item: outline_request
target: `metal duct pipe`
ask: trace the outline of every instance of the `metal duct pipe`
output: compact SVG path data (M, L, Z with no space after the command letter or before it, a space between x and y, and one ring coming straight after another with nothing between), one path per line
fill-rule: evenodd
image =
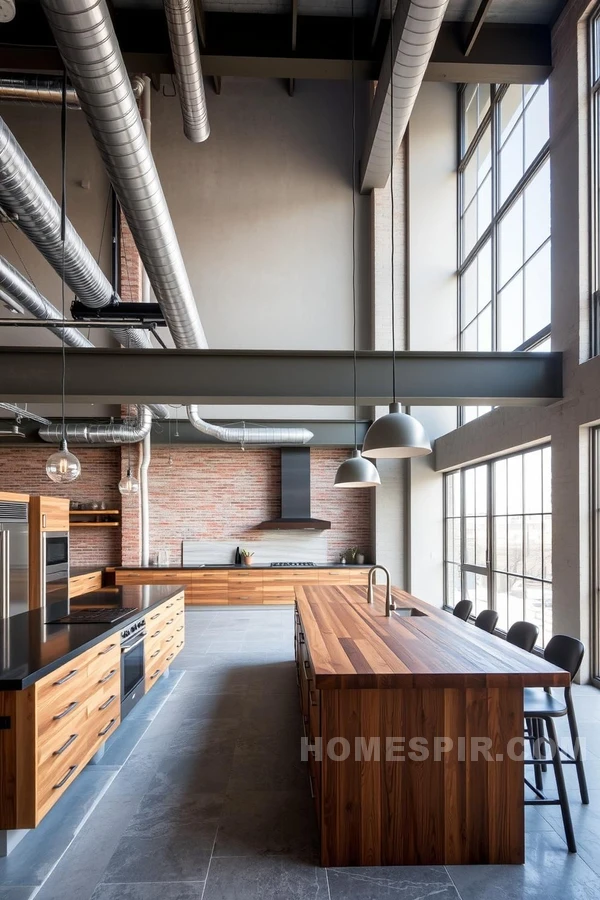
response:
M150 431L152 422L152 415L148 406L138 406L136 421L131 424L126 423L110 424L93 424L79 423L66 425L64 431L61 422L42 427L39 431L39 435L44 441L57 443L65 439L71 444L83 443L102 444L114 444L137 443L143 440Z
M106 0L40 0L68 73L99 149L107 171L176 346L181 349L201 348L207 345L176 235L153 158L148 145L136 101L131 88L107 5Z
M0 118L0 204L43 255L61 278L63 268L60 211L58 204L2 118ZM119 300L110 283L71 223L67 219L66 232L64 270L66 283L81 301L92 308L101 308ZM121 345L144 350L152 346L147 334L131 328L114 326L111 330Z
M180 349L200 349L208 347L173 225L136 102L130 87L126 70L105 0L40 0L54 37L95 139L153 288L176 346ZM224 441L255 443L305 443L313 434L303 428L281 429L237 428L229 429L211 425L200 418L197 406L190 406L187 410L193 426Z
M209 136L210 130L202 75L200 53L193 0L164 0L164 6L183 120L183 130L187 139L195 143L204 142Z
M371 116L367 132L361 175L361 191L385 187L391 171L390 149L392 138L389 130L393 127L393 147L397 154L407 126L448 5L448 0L398 0L393 16L391 34L385 51L371 112ZM391 81L393 80L393 115L391 108Z
M16 269L4 258L0 255L0 288L36 318L42 320L62 318L60 312ZM92 343L75 328L62 328L49 325L48 330L52 331L58 338L66 344L73 347L93 347Z
M187 413L191 424L200 431L221 441L244 444L256 443L267 444L278 444L283 443L304 444L312 439L313 433L307 429L300 427L273 428L269 427L223 427L208 423L200 417L196 406L187 406Z
M62 105L62 79L52 76L11 74L0 76L0 103L7 102L42 105L43 106L54 107ZM134 95L138 100L142 96L144 89L144 83L142 75L134 75L131 80ZM76 92L72 87L67 87L67 105L69 109L79 110L80 107Z
M144 438L141 445L141 463L139 469L139 478L140 488L139 492L140 506L141 559L141 566L149 566L150 529L150 516L149 495L148 472L151 459L151 435L149 431Z

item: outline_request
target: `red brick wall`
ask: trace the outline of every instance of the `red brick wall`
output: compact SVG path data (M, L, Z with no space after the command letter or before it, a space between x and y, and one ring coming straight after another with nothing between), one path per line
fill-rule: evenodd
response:
M53 448L53 444L44 447L0 448L0 490L65 497L80 502L105 500L109 509L121 509L121 496L118 490L118 483L120 476L120 448L73 448L81 463L81 475L76 481L67 485L58 485L49 480L45 471L45 463ZM76 528L71 530L70 537L71 564L75 566L84 565L118 565L121 561L121 545L120 528Z
M186 446L172 450L170 465L168 447L154 446L149 473L150 507L150 548L151 560L158 549L168 549L172 564L180 559L182 539L243 541L248 539L258 522L279 515L280 487L280 455L277 449L202 448ZM352 491L333 488L336 467L349 455L347 450L318 448L311 451L312 515L332 521L332 530L327 534L331 561L337 561L341 551L350 546L359 546L369 558L371 527L371 490ZM136 499L123 498L123 564L139 563L138 504Z
M142 264L131 233L122 212L120 212L120 234L119 251L120 259L118 288L120 296L123 301L142 301Z

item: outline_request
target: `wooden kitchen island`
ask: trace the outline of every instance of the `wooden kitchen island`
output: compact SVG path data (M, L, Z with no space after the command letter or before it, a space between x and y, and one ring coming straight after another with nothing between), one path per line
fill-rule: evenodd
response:
M524 862L524 765L522 756L524 686L565 686L569 674L402 591L392 590L397 607L414 614L385 616L384 589L377 587L375 605L369 606L362 586L297 586L295 640L302 712L308 743L309 774L320 827L321 861L323 866L416 865Z

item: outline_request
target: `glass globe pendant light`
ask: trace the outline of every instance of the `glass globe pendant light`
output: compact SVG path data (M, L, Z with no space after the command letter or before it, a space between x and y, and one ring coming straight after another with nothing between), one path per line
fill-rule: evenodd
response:
M69 451L66 440L62 440L60 444L60 449L52 454L48 459L46 463L46 472L51 481L58 483L70 482L77 479L81 472L81 466L79 460L73 453Z
M131 468L128 466L126 474L120 481L118 487L121 494L135 494L139 492L139 482L132 474Z
M432 452L431 444L421 423L410 415L401 412L400 405L397 401L396 383L395 332L395 253L394 230L395 221L394 198L394 161L395 157L394 136L394 100L393 53L394 40L393 31L393 10L390 2L390 86L390 139L391 169L390 173L391 225L391 308L393 401L389 406L389 413L374 421L368 430L363 443L363 456L369 458L406 458L423 456Z
M351 488L363 488L375 486L381 484L379 474L373 463L363 457L358 449L357 434L357 375L356 352L357 337L356 292L356 185L356 114L354 46L354 0L352 0L351 16L352 20L352 287L353 309L353 367L354 389L354 449L350 457L341 464L337 471L334 482L334 487Z
M63 341L62 352L61 398L62 439L60 443L60 449L51 454L46 463L46 472L50 480L56 483L67 483L76 480L81 472L81 466L77 457L69 451L66 438L65 415L65 390L66 358L65 345ZM65 319L65 250L66 228L66 95L67 81L65 72L63 79L61 121L61 232L62 254L61 289L62 309L62 319Z

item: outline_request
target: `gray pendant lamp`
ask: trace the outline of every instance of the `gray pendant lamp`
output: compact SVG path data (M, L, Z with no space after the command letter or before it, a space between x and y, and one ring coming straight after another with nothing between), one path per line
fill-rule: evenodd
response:
M356 360L357 326L356 303L356 254L355 250L356 234L356 113L354 59L354 0L352 0L351 14L352 18L352 287L353 309L353 368L354 390L354 449L350 457L339 466L335 477L334 486L346 488L363 488L372 487L380 484L380 477L375 465L362 456L358 448L357 435L357 367Z
M394 270L395 254L394 231L395 216L394 203L394 160L395 156L393 119L394 107L393 48L394 44L393 27L393 8L390 0L390 70L392 74L390 81L390 145L391 161L390 184L391 212L391 264L392 342L393 401L389 406L389 413L374 421L368 430L363 443L363 456L369 458L406 458L423 456L432 452L431 444L421 423L410 415L401 412L400 404L396 401L395 316L395 275Z

